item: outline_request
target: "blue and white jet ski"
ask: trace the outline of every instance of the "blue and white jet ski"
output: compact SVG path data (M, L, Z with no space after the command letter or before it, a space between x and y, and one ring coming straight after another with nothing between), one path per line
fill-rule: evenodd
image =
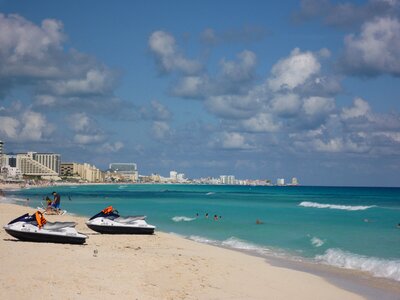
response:
M89 228L97 232L104 234L153 234L156 227L146 223L146 216L142 215L123 217L119 215L118 211L114 210L111 206L106 208L89 219L86 223Z
M49 222L45 220L42 213L38 211L34 214L30 215L27 213L13 220L3 227L7 233L16 238L23 241L41 242L58 243L79 244L85 243L87 236L77 232L75 226L78 224L74 222Z

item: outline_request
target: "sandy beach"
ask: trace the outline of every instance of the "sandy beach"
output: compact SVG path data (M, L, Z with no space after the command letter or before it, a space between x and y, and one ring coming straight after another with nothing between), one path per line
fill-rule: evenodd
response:
M20 299L36 295L44 299L104 299L108 298L129 299L363 299L363 297L342 289L317 276L307 273L270 265L265 259L226 249L198 243L170 234L159 232L151 236L123 235L119 236L101 235L91 231L84 224L85 218L66 215L62 216L46 216L49 221L60 220L64 221L71 220L78 222L77 231L87 234L89 238L85 245L73 245L21 242L11 237L2 229L0 236L0 257L2 264L0 275L0 299ZM34 209L10 204L0 204L0 222L2 226L15 217L27 212L32 213Z

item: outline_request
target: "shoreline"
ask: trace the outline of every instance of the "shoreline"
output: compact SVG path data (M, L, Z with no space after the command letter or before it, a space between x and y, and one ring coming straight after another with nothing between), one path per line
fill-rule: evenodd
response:
M325 264L321 264L308 259L299 257L299 259L282 256L278 256L268 253L259 253L250 249L243 249L226 246L218 244L199 241L192 239L188 236L183 236L178 233L173 233L161 232L164 234L172 235L195 243L238 252L247 255L262 258L269 264L275 266L308 273L322 278L332 283L340 288L351 291L370 299L374 299L379 298L380 300L393 299L397 299L400 295L400 283L393 279L381 277L376 277L364 271L353 269L342 268ZM24 187L9 186L6 190L0 183L0 188L6 191L17 190L23 190ZM99 183L92 184L88 183L84 184L69 184L53 185L56 186L94 185L99 185ZM13 203L19 206L25 207L31 209L35 208L24 205L22 198L21 203L13 201L5 203ZM34 185L27 188L40 188L49 187L48 185ZM86 218L90 216L75 215L70 213L66 215L82 218ZM378 297L369 297L372 295L380 295ZM113 183L115 186L120 184Z
M208 267L213 269L213 274L209 284L213 286L214 281L224 281L224 269L229 269L234 266L240 270L246 269L245 275L237 271L233 273L234 280L247 280L246 276L252 276L253 271L258 274L257 289L261 288L260 280L265 284L270 282L272 276L276 285L280 286L286 282L286 276L294 276L296 283L302 285L308 285L310 278L317 278L318 287L307 287L313 291L302 298L304 299L318 299L317 295L321 296L321 286L323 291L327 290L334 295L345 293L345 297L328 297L324 294L323 299L378 299L383 300L396 299L400 294L400 286L395 282L389 285L387 279L371 278L362 273L328 266L317 266L311 263L295 262L282 258L268 257L247 251L201 243L174 234L157 231L155 235L148 237L133 236L132 239L142 241L145 246L150 241L159 240L159 246L162 250L172 240L177 243L169 246L176 249L168 254L167 261L160 264L166 268L167 273L172 272L176 261L181 255L174 253L179 251L188 252L203 260L211 257L215 264L219 262L214 256L228 258L239 257L217 269L213 268L208 263ZM63 216L45 216L51 221L58 220L63 221L74 220L78 223L77 230L89 235L88 243L82 247L91 248L96 247L107 248L104 240L115 245L121 242L121 237L101 235L93 232L84 225L85 217L67 214ZM161 299L232 299L231 289L236 289L235 284L226 290L219 286L219 296L215 298L207 290L216 292L213 289L202 287L203 294L198 294L194 297L189 294L182 297L167 298L160 294ZM13 204L6 204L0 203L0 211L7 211L7 214L3 213L0 214L2 225L19 215L16 211L33 213L34 209L30 207ZM1 234L0 248L12 246L11 240L16 240L9 236L3 230ZM16 246L22 245L28 249L42 248L43 244L23 242L16 242ZM263 299L259 293L249 288L245 297L249 299ZM69 248L74 249L74 245L46 244L50 248ZM254 270L248 270L247 263L254 260L259 261L253 266ZM4 270L0 275L1 281L7 280L8 273ZM194 282L200 278L207 278L208 272L197 277L193 278ZM156 253L155 257L147 257L147 260L157 260L161 253ZM275 295L277 299L288 299L279 293ZM189 276L185 270L181 271L181 277ZM301 299L296 291L286 291L295 294L297 299ZM157 299L145 293L149 298L138 297L142 299ZM286 273L284 277L275 277L282 272ZM269 289L264 288L266 295L272 293ZM130 245L125 245L122 249L126 248L130 249ZM270 274L266 280L264 273ZM143 245L135 248L145 249ZM4 219L4 215L9 215L8 219ZM168 259L172 259L175 263L171 263ZM12 261L19 258L13 257ZM193 260L190 256L189 263ZM2 257L4 251L0 251ZM162 283L164 279L155 286ZM168 285L163 288L168 289ZM286 293L282 289L281 293ZM184 265L188 264L187 260Z

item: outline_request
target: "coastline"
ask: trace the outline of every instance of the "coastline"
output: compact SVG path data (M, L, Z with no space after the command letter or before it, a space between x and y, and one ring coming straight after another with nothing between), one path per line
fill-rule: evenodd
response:
M90 236L86 244L82 246L72 245L20 242L9 236L2 230L0 236L0 258L3 264L0 273L1 284L0 297L5 299L26 297L38 292L45 298L61 297L66 298L91 298L99 295L131 299L261 299L269 298L284 299L363 299L363 297L340 288L317 276L304 272L273 266L261 258L235 251L198 243L166 233L159 232L151 236L113 236L96 234L84 226L85 218L68 215L62 216L46 216L51 221L60 220L64 221L71 220L78 222L77 230ZM0 204L0 221L3 225L13 218L26 212L32 213L34 209L10 204Z
M0 298L20 298L30 295L34 292L40 292L44 297L87 298L98 296L99 291L103 295L128 299L263 299L268 298L281 299L396 299L389 296L397 294L372 293L358 289L351 284L345 287L328 276L317 275L311 270L306 270L300 265L296 270L291 263L252 255L239 251L195 242L175 235L157 231L153 236L117 236L101 235L93 232L85 226L85 218L66 214L62 216L45 216L51 221L77 221L77 231L87 234L89 238L84 246L19 242L1 230L0 238L0 259L4 264L0 272L1 289ZM2 225L19 215L28 212L32 213L35 209L11 204L0 204L0 221ZM339 274L337 278L347 279ZM96 249L99 254L93 254Z

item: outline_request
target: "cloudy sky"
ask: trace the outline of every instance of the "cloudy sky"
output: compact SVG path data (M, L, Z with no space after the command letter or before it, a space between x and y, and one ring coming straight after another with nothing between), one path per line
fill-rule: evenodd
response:
M6 142L6 152L36 151L61 153L63 161L88 162L104 169L112 162L137 162L140 174L160 173L167 176L172 169L185 173L189 178L230 174L243 179L269 179L298 177L301 184L309 185L353 185L400 186L400 0L337 1L329 0L273 1L39 1L0 0L0 140Z

